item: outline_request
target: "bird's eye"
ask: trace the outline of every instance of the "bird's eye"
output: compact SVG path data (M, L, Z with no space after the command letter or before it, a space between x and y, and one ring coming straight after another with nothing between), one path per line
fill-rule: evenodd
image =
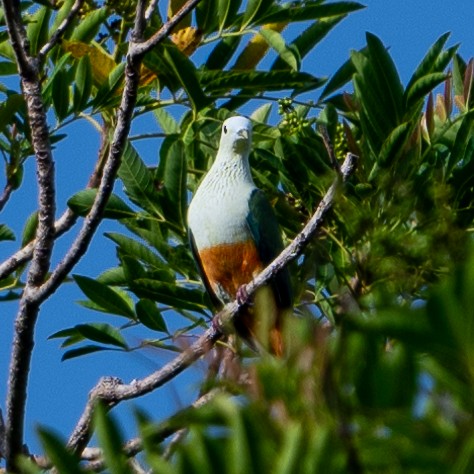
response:
M227 131L227 128L224 124L223 129L223 130L226 135Z

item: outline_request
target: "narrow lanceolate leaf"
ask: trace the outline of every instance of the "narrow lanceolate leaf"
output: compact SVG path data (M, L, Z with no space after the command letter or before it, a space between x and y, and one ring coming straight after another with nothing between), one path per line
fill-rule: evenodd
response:
M178 140L174 137L168 137L163 143L160 149L160 162L157 177L160 183L161 191L161 200L163 212L166 219L171 221L184 232L187 195L186 183L187 173L187 162L182 141Z
M292 70L296 71L299 70L301 57L300 59L298 51L294 48L289 47L280 33L276 31L269 29L262 29L260 30L260 34L277 53L278 53L281 60L288 64Z
M75 77L73 99L73 104L74 112L78 113L82 111L86 108L92 89L92 71L90 59L88 55L86 55L79 60L76 71Z
M215 13L218 19L219 29L220 34L226 27L231 25L235 21L237 12L241 4L241 0L217 0L217 11Z
M104 311L134 319L135 315L133 308L129 304L121 295L110 287L94 279L78 275L74 275L74 279L84 294L93 302L103 309Z
M52 99L54 108L58 121L62 121L68 115L69 103L69 74L65 69L61 69L56 75L52 83Z
M430 73L422 77L414 82L405 92L406 96L406 100L407 108L410 108L416 105L419 101L423 101L430 92L438 85L445 81L448 76L444 73L435 72L437 73Z
M133 146L128 142L122 158L121 165L118 172L118 176L122 181L125 187L125 191L131 201L147 211L154 216L162 217L162 211L159 202L160 197L157 190L157 186L153 174L143 161Z
M106 233L105 235L112 240L118 245L121 256L131 256L137 259L146 265L147 268L151 271L159 272L162 279L171 282L175 280L175 273L169 268L169 264L159 257L151 248L132 238L116 233Z
M158 107L153 112L155 117L163 131L168 135L172 134L179 133L179 125L173 117L168 113L164 107Z
M123 442L118 425L107 412L103 404L96 404L94 415L94 423L95 429L108 471L115 474L130 474L131 472L127 459L122 449Z
M206 70L222 70L228 63L233 56L237 49L241 41L241 36L231 36L229 37L225 37L221 40L216 45L209 55L205 65Z
M79 474L83 471L79 466L81 461L79 457L66 448L66 442L62 440L55 434L51 431L44 428L38 428L38 435L45 451L45 453L59 474L64 474L68 473L73 474Z
M95 342L111 345L123 349L128 349L128 347L125 340L119 331L109 324L99 323L92 323L88 324L83 324L75 326L79 333L85 338Z
M198 290L193 290L179 286L174 283L172 284L146 278L139 278L132 282L133 284L131 288L135 293L141 297L147 298L168 306L179 309L196 311L204 313L207 307L203 301L203 294Z
M77 214L81 216L86 216L90 211L95 200L97 193L97 189L87 189L80 191L70 198L67 203L70 208ZM133 218L137 214L120 198L114 194L112 194L107 203L104 213L104 218L117 219Z
M376 72L376 78L381 91L384 94L378 99L387 103L386 109L387 113L394 114L394 119L398 124L402 115L403 93L403 87L394 63L387 50L380 40L373 34L367 33L368 50L372 61L372 66Z
M248 0L245 11L242 18L242 22L240 28L241 31L245 29L248 25L258 20L261 16L265 14L273 2L273 0Z
M61 358L62 361L64 361L79 357L97 352L101 351L110 350L110 347L94 345L90 344L92 345L87 345L77 348L66 351ZM64 471L67 472L69 471Z
M113 105L120 100L119 93L123 86L125 66L125 63L120 63L111 71L107 81L105 81L99 89L93 102L93 106L94 110L99 110Z
M362 4L355 2L339 2L321 5L323 4L318 0L303 2L292 2L279 5L277 3L267 11L267 13L258 19L258 24L262 24L285 21L286 22L293 22L313 20L332 17L347 14L365 8Z
M6 61L1 61L0 64L0 76L4 76L17 74L17 67L15 63L14 62Z
M6 225L4 224L0 224L0 241L10 240L13 241L15 240L15 236L13 231Z
M108 7L104 7L96 10L93 10L86 14L85 18L83 18L79 24L74 30L71 36L70 40L79 41L86 43L88 43L93 40L98 33L101 26L105 21L110 13Z
M350 81L355 71L355 68L352 59L349 59L340 67L328 81L326 85L321 94L320 99L323 99L327 97L331 94L335 92ZM358 53L361 54L364 50Z
M30 52L33 56L37 54L42 45L46 42L48 35L49 21L51 14L51 8L43 6L34 14L30 22L27 27L27 34L29 41Z
M163 55L163 59L174 74L187 94L195 110L198 111L208 105L209 101L208 99L202 90L197 79L197 72L195 67L193 64L177 47L166 46L162 48Z
M453 147L451 151L447 168L450 172L458 163L460 163L464 157L465 151L470 138L472 135L472 129L474 121L474 110L465 115L460 126L455 139Z
M410 137L413 128L412 124L407 122L402 124L393 130L382 146L379 156L378 163L381 167L388 167L403 153L405 145Z
M324 84L325 80L306 73L291 71L273 71L269 72L261 71L251 71L247 72L231 71L202 71L200 74L200 80L207 91L214 93L223 92L234 89L243 89L251 91L272 90L306 89L319 87Z
M155 302L151 300L147 299L142 299L136 303L136 312L138 320L144 325L150 329L155 331L169 333L164 319L162 315Z
M28 217L23 228L21 245L23 247L35 238L38 221L38 213L39 212L35 211Z
M0 104L0 131L10 124L15 114L20 111L21 108L24 107L25 101L22 94L13 93L8 95L7 99L4 102Z
M217 24L218 19L216 14L217 10L218 0L208 0L205 2L200 2L197 6L195 10L196 20L198 29L205 34L215 31Z
M294 40L290 44L291 49L297 51L300 60L306 56L309 52L313 50L316 45L346 16L342 15L336 17L323 20L315 21ZM278 57L270 69L275 70L282 69L284 65L283 59L279 58Z
M438 39L430 48L425 56L415 71L410 80L407 86L407 91L411 88L417 80L433 72L442 72L435 69L435 65L438 58L441 53L446 42L450 35L450 33L448 32L439 37Z

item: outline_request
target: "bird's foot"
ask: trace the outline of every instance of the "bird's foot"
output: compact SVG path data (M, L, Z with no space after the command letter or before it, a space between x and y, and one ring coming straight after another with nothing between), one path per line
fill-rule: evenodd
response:
M236 299L239 306L239 307L248 306L252 306L253 304L249 299L249 295L246 288L246 285L243 285L238 288L236 295Z

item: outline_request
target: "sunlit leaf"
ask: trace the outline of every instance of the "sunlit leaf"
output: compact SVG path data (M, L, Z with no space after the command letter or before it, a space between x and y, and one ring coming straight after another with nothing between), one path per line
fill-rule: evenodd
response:
M155 331L169 333L164 319L159 309L157 308L156 303L148 299L140 299L137 303L135 308L138 320L144 325L150 329Z
M77 214L81 216L86 216L90 211L93 205L97 195L97 189L87 189L80 191L70 198L67 203L70 208ZM104 217L112 219L121 219L134 217L135 213L123 200L114 194L112 194L107 203L104 212Z
M106 311L115 314L135 319L135 314L133 309L129 304L120 294L110 287L98 281L88 277L76 275L74 275L74 279L82 291L87 297Z

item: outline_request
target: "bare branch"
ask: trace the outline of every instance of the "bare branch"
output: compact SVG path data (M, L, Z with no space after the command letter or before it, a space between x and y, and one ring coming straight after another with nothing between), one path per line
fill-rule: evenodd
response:
M20 74L21 75L34 76L35 70L35 64L29 56L29 44L24 26L22 21L19 1L11 0L2 0L6 24L11 44L15 54Z
M188 0L173 17L169 20L150 38L148 40L138 44L135 44L130 52L131 54L140 56L149 51L168 37L177 24L190 12L196 7L200 0Z
M81 8L85 0L76 0L66 17L57 28L49 40L41 49L38 54L38 59L40 63L50 50L59 42L65 31L70 25L74 19Z
M178 375L212 348L216 341L222 337L238 312L241 306L235 301L225 306L223 310L215 315L211 327L190 346L174 359L159 370L143 379L135 380L128 385L117 379L103 378L90 393L88 402L82 415L69 440L68 445L72 450L78 453L84 450L91 436L91 426L93 409L98 400L102 400L111 408L122 401L140 397L158 388ZM333 205L337 190L341 181L346 181L355 168L357 157L349 152L341 168L341 173L330 187L310 220L305 227L282 253L251 282L246 287L246 292L250 298L259 287L269 282L281 269L300 256L319 228L325 215Z
M10 197L13 190L13 188L11 184L7 184L5 187L3 192L1 196L0 197L0 211L3 210L4 207L8 201Z
M39 74L38 61L30 56L28 43L19 7L19 1L3 0L6 24L20 74L21 84L26 103L28 119L32 135L31 140L35 155L39 193L38 223L32 261L28 274L15 323L14 338L10 364L7 395L6 414L5 453L8 470L15 471L15 459L22 452L25 409L28 377L32 352L34 344L34 330L39 310L38 304L30 299L33 290L43 283L49 269L54 240L55 200L55 182L54 163L52 154Z

